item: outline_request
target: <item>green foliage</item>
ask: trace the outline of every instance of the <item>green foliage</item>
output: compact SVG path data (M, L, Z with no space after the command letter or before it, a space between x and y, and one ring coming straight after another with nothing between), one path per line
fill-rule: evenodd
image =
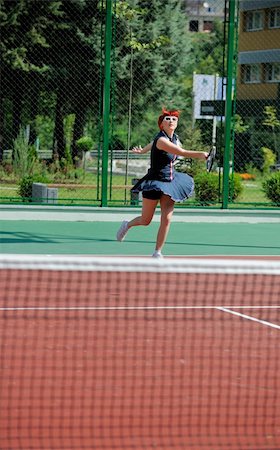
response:
M39 140L39 144L41 149L51 149L52 147L52 138L54 130L54 123L52 118L46 115L37 115L36 120L36 125L35 123L37 134L37 136Z
M94 142L93 141L91 137L87 136L84 136L82 137L76 141L76 145L79 152L87 152L91 150L92 150Z
M208 205L217 203L219 199L219 175L215 173L202 172L194 175L195 187L195 197L201 205ZM242 184L242 180L238 175L234 174L229 180L229 188L230 196L232 200L236 200L242 193L244 188ZM222 178L220 182L222 185Z
M130 47L135 50L139 51L152 50L156 48L163 47L161 46L170 44L170 40L168 37L164 36L159 36L159 37L155 39L148 43L144 43L138 42L136 38L131 36L131 40L129 42Z
M245 164L244 171L245 169L245 173L252 175L255 179L256 178L261 176L261 172L255 166L252 162L251 163Z
M137 126L134 126L131 131L131 139L129 144L129 148L132 148L134 146L140 145L144 146L153 139L159 130L157 126L157 119L159 115L160 111L153 108L148 108L143 114L142 120L137 123ZM114 140L113 138L115 148L126 149L128 144L127 139L127 131L128 125L127 121L123 118L118 127L114 131Z
M275 164L276 160L276 156L271 149L270 149L266 147L262 147L261 149L263 153L263 157L264 161L262 167L263 174L268 174L270 171L270 167Z
M45 176L40 174L35 174L33 175L23 176L19 183L19 187L18 192L24 201L31 201L32 195L32 184L36 182L39 183L48 183L49 179Z
M13 167L15 172L17 176L22 177L26 175L30 175L34 168L37 157L36 152L34 146L28 146L28 139L23 128L21 128L18 137L14 140L13 161Z
M280 206L280 172L276 172L266 178L262 184L263 190L265 193L268 199L272 201L272 203L278 206Z
M271 106L265 106L264 111L265 118L263 121L263 125L270 127L272 131L274 142L274 150L277 154L277 146L276 128L280 128L280 122L277 117L277 111L275 107ZM280 149L278 149L278 156L280 159Z
M240 115L236 114L235 113L234 120L234 130L236 134L240 134L243 133L248 130L249 126L250 125L245 125L243 119Z
M186 95L184 80L186 74L193 75L190 69L191 51L191 40L186 28L186 20L185 13L182 9L182 2L178 0L172 0L172 2L162 2L162 0L152 0L148 2L138 0L134 2L134 9L140 13L134 12L128 20L127 13L119 14L117 24L118 30L116 44L116 53L117 59L116 70L118 95L122 100L122 105L118 105L118 119L122 121L123 113L127 113L129 101L129 87L132 77L133 81L132 89L133 93L133 107L136 114L140 115L150 107L159 111L162 106L172 105L172 107L182 108L186 106ZM131 6L125 10L132 10ZM128 2L121 2L127 5ZM122 110L122 106L127 109Z
M14 172L12 164L9 162L2 162L0 165L0 181L3 182L7 182L5 181L12 182L16 182L16 177L14 174Z
M55 171L54 175L53 176L55 182L67 182L65 181L72 182L82 182L85 178L85 173L84 169L80 168L74 168L73 165L69 166L70 165L66 165L63 169Z
M235 174L229 178L229 188L230 196L232 200L236 200L242 193L244 189L244 186L243 186L241 177L237 174Z
M180 129L180 121L179 124L179 134L180 138L184 144L183 143L183 147L189 150L202 151L209 151L209 150L205 145L203 141L202 130L198 127L197 126L193 127L190 126L183 129L181 134Z
M192 69L198 73L213 75L217 73L222 75L223 71L223 44L224 38L223 33L223 24L218 22L214 22L214 28L212 33L191 33L190 37L192 42L192 51L194 58L194 64Z
M34 181L32 176L25 176L20 180L18 192L24 201L31 201L29 200L32 196L32 185Z
M207 152L208 148L204 144L202 140L202 133L200 128L196 127L195 128L191 127L187 127L180 136L183 141L183 148L190 150L197 151L202 151ZM195 159L191 159L181 158L176 164L176 171L187 173L193 176L205 170L205 162L201 160Z
M57 127L59 120L65 122L65 117L72 115L74 119L69 136L76 140L85 133L86 121L91 122L92 117L100 107L100 82L101 42L104 25L100 2L83 0L55 0L41 1L19 0L2 0L0 13L2 32L1 50L4 62L3 73L7 78L2 84L10 85L9 79L16 79L19 92L24 91L24 102L18 104L16 108L11 108L5 129L6 134L13 134L13 111L17 110L18 116L25 117L26 122L34 124L34 135L39 138L41 149L51 149L55 140L53 136L55 130L60 129L66 140L66 150L70 149L66 127ZM116 3L116 7L113 13L113 46L112 59L113 65L112 92L118 104L112 113L116 119L114 130L121 129L123 147L127 146L127 117L129 98L129 86L132 77L133 118L132 133L138 128L138 117L143 117L147 110L154 110L158 116L162 106L170 105L182 109L185 115L180 130L191 117L191 86L192 74L195 64L217 51L211 63L217 72L217 62L222 49L219 25L215 24L214 33L202 35L196 43L194 34L187 31L185 9L182 0L171 0L167 2L160 0L123 0ZM6 104L10 105L16 96L12 89L6 93ZM156 121L154 127L149 139L157 132ZM73 137L73 129L77 123L76 132ZM66 154L61 150L60 157ZM100 132L96 128L96 136ZM63 46L58 43L64 42Z
M176 170L179 172L187 173L193 177L202 172L205 172L205 162L201 160L193 159L189 160L185 158L181 158L176 164Z
M251 160L253 161L255 166L260 170L262 170L262 166L264 161L264 156L262 151L262 147L271 148L269 149L274 149L275 146L273 133L271 131L267 130L260 129L257 122L252 128L250 139L250 147L252 150Z
M217 174L205 172L202 172L194 176L195 186L195 198L201 205L205 205L214 204L218 201L219 197L219 186L218 182L219 182Z
M76 181L84 179L85 174L84 170L76 168L73 165L67 158L63 158L60 160L57 159L48 164L47 169L47 174L43 174L51 178L55 182L59 182Z
M4 148L10 148L21 121L32 124L32 140L38 137L41 150L55 149L60 161L53 161L50 166L51 176L62 179L80 179L84 172L74 171L68 160L71 147L75 161L75 143L85 134L92 135L96 145L102 140L102 112L104 45L104 9L107 3L94 0L0 0L1 6L0 16L2 41L0 47L3 63L4 129L0 131L1 142L4 134ZM205 150L203 143L204 135L200 138L198 129L190 131L192 99L191 95L193 70L204 73L221 73L223 46L223 24L215 24L213 33L188 33L185 4L182 0L120 0L113 5L112 74L111 92L112 96L112 142L114 138L125 148L149 142L158 131L157 120L162 106L178 108L182 110L178 133L186 148ZM38 163L32 156L33 149L26 150L16 163L20 177L39 172ZM190 168L193 174L202 170L202 166L196 160ZM130 113L131 123L127 118Z
M280 126L280 122L277 118L277 111L275 107L271 106L265 106L264 108L264 112L265 118L263 121L263 125L265 125L271 127L271 128L278 127Z
M40 58L34 58L35 49L43 51L49 47L49 43L47 42L46 29L53 26L53 22L56 17L60 17L62 13L60 9L61 5L61 0L49 0L45 2L34 2L27 0L1 0L0 20L1 26L1 51L4 63L14 69L26 72L34 72L43 73L48 70L48 65Z
M65 137L66 147L66 152L67 160L70 162L72 160L71 155L71 145L73 137L73 128L75 121L75 115L73 114L68 114L64 119L64 123L63 125Z

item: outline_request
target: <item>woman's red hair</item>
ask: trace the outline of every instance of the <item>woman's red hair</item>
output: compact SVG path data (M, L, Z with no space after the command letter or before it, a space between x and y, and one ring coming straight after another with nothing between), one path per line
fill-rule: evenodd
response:
M158 119L158 125L161 130L162 128L162 122L164 118L164 117L169 116L174 116L178 118L179 118L180 112L179 110L167 110L163 109L161 114Z

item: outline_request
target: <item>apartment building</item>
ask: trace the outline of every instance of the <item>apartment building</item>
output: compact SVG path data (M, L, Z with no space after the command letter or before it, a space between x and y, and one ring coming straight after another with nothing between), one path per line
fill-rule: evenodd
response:
M237 110L241 115L252 116L256 116L265 105L273 105L279 108L280 92L280 0L255 0L251 1L248 0L244 1L240 1L240 18L238 60L237 89Z
M206 1L200 0L185 0L186 6L186 12L188 19L188 27L189 31L194 32L211 32L213 29L213 24L215 20L224 21L224 10L225 0L210 0Z

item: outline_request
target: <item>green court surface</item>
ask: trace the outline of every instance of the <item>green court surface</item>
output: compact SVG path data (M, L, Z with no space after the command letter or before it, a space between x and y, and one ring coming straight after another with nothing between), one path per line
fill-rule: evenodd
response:
M138 227L130 230L124 242L117 242L115 236L122 219L130 219L140 214L140 209L73 208L35 207L1 207L0 234L0 253L27 254L67 254L90 255L110 255L115 256L130 255L149 256L153 252L159 221L159 211L153 221L148 227ZM267 256L280 255L280 211L244 211L176 210L173 219L168 237L163 252L166 256L210 256L214 255L231 256L244 255L253 256Z

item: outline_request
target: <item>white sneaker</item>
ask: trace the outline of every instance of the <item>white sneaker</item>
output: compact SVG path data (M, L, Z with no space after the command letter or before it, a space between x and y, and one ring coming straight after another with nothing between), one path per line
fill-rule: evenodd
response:
M128 221L123 221L117 233L116 238L119 241L123 241L125 237L127 232L128 232Z
M162 256L161 251L155 250L152 256L153 258L157 258L159 259L163 258L163 254Z

